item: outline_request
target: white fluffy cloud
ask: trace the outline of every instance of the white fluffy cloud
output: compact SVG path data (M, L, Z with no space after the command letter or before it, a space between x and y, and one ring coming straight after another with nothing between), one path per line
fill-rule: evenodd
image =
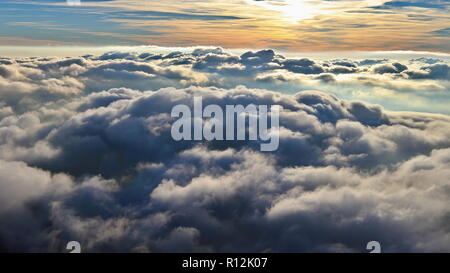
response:
M164 87L211 86L230 88L242 85L252 88L259 88L291 93L310 89L319 90L335 94L343 98L358 99L380 104L395 110L403 110L426 111L450 114L445 103L449 98L450 79L448 62L442 60L421 58L408 61L399 61L384 59L351 60L347 59L325 60L318 61L306 58L289 58L276 54L273 50L249 51L239 56L228 53L220 48L199 48L190 53L174 52L166 54L147 53L111 52L98 56L87 55L82 57L60 58L3 58L0 67L0 99L7 102L15 110L22 112L39 103L61 99L114 88L125 87L137 90L157 90ZM407 99L410 103L404 104Z
M251 251L303 251L308 252L365 251L365 242L379 240L385 251L450 251L450 211L448 207L450 180L450 119L447 115L388 111L381 106L357 100L346 100L321 91L302 91L292 95L247 87L253 82L327 82L352 81L351 74L364 74L368 77L392 77L393 81L415 82L408 73L417 69L429 74L429 80L442 79L443 68L432 68L422 60L412 61L407 68L394 62L384 66L378 62L339 60L317 62L307 59L289 60L268 50L235 56L216 50L201 49L189 54L173 53L166 55L108 53L99 57L89 56L62 60L44 59L14 59L0 71L0 86L16 85L18 92L0 89L0 250L20 251L62 251L69 240L81 241L84 251L122 251L145 252L200 251L204 252ZM170 111L175 104L192 104L193 96L202 96L204 104L276 104L281 106L279 150L273 153L260 153L258 143L242 141L176 142L170 136Z

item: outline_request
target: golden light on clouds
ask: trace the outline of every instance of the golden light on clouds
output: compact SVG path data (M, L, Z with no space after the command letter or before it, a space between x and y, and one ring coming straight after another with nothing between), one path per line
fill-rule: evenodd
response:
M278 1L274 1L246 1L250 3L250 4L257 5L263 8L277 12L277 16L282 20L292 23L297 23L301 20L313 17L317 15L318 9L311 5L310 1L300 0L294 0Z
M234 48L260 48L269 47L280 50L299 51L331 51L410 50L450 52L450 15L448 11L450 3L434 0L427 1L411 0L396 1L380 0L342 0L336 1L314 0L193 0L186 1L168 0L163 2L147 0L115 0L117 1L82 2L81 6L68 7L63 3L33 2L37 5L59 8L65 12L72 11L79 16L88 17L84 27L73 26L67 27L65 21L54 22L66 17L59 14L51 23L73 31L65 40L61 39L61 33L51 33L45 26L45 22L37 21L21 36L11 28L11 35L4 35L4 41L9 41L15 37L32 39L28 35L41 25L41 29L45 29L45 36L35 40L55 41L54 43L81 45L81 44L97 42L99 37L108 45L142 45L183 46L210 45ZM14 22L6 22L9 27L26 28ZM44 19L50 18L50 14L43 14ZM85 38L77 40L73 38L78 36ZM46 11L43 6L40 11Z
M363 8L380 5L388 1L383 0L355 1L333 1L311 0L261 0L257 1L253 0L245 0L248 5L258 6L264 9L274 12L273 17L291 23L301 23L302 20L313 18L317 16L332 15L354 9L359 8Z

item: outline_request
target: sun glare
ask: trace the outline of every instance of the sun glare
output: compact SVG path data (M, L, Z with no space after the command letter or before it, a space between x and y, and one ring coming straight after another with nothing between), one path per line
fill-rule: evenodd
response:
M270 1L251 1L255 4L266 9L274 11L279 12L281 17L279 19L292 23L296 23L301 20L311 18L317 14L318 8L317 6L313 6L309 1L301 0L274 0Z

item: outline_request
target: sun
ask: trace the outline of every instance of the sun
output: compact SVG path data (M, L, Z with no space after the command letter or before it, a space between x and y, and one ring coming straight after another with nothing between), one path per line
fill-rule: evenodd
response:
M318 9L317 5L312 5L311 1L305 0L269 0L267 1L252 1L252 4L254 4L269 10L279 13L280 19L292 23L297 23L302 20L311 18L318 14Z

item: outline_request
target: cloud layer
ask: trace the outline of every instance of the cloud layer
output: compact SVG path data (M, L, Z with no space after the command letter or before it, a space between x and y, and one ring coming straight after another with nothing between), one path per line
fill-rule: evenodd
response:
M412 50L442 52L450 52L449 30L450 26L449 14L450 2L442 0L403 0L399 1L383 0L344 0L334 1L312 0L229 0L225 2L218 0L167 0L162 3L154 2L150 5L143 1L101 0L81 0L81 5L68 6L66 0L42 0L38 1L20 0L0 0L3 8L0 12L0 23L5 26L0 31L0 45L44 45L142 45L177 46L218 45L229 48L264 48L268 47L297 52L338 51L371 51Z
M0 205L0 251L63 251L68 241L79 240L84 251L177 252L227 252L240 251L273 252L362 252L369 241L381 241L383 252L450 251L450 212L448 208L450 175L450 119L447 115L413 112L392 112L379 105L356 100L339 98L328 91L279 92L306 81L324 87L356 84L366 86L388 85L396 93L424 92L420 85L445 85L449 78L448 64L437 60L412 60L407 63L385 60L332 60L288 59L269 50L246 53L240 56L225 53L220 49L198 49L190 54L136 54L119 52L75 58L5 58L0 60ZM202 96L204 104L251 104L280 105L280 149L273 153L260 153L258 142L202 141L176 142L170 137L170 110L177 104L192 105L194 96Z
M334 94L341 98L366 101L382 105L388 109L450 114L446 103L450 98L450 65L447 60L436 58L418 58L405 61L399 61L387 59L350 59L316 60L305 58L290 58L277 54L273 50L249 51L239 56L225 52L220 48L198 48L189 53L177 51L162 54L156 53L111 52L98 56L87 55L75 58L9 58L5 57L0 59L0 96L6 105L0 109L0 115L6 115L10 110L27 110L36 103L51 101L119 87L125 87L140 91L151 90L155 91L164 87L212 86L230 89L242 85L252 88L266 89L291 94L304 90L318 90ZM26 99L22 98L27 93Z

